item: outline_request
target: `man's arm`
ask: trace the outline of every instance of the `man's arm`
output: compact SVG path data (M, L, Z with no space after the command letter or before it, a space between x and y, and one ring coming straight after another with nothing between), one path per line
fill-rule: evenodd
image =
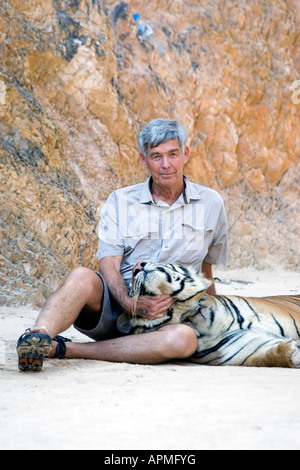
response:
M111 294L124 309L127 313L135 313L139 316L152 320L164 316L169 307L173 304L173 300L170 295L154 296L139 296L136 306L136 312L134 312L134 299L128 296L128 290L122 277L120 271L122 256L103 257L99 262L99 270L105 280L106 283Z
M122 277L120 271L121 264L123 257L121 256L111 256L102 258L99 262L99 270L103 277L106 283L111 294L124 309L124 310L128 312L132 312L133 304L133 299L130 298L128 294L128 290Z
M216 292L213 275L212 270L212 265L208 263L204 262L203 263L202 268L202 272L204 276L208 279L212 281L212 285L207 289L207 293L210 294L216 294Z

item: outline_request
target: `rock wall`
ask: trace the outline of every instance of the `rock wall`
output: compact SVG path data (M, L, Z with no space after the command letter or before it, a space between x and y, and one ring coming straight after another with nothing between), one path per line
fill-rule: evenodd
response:
M60 285L69 270L79 265L95 268L97 240L95 231L101 205L114 188L142 181L146 176L138 161L136 137L142 126L151 119L159 117L178 119L188 127L191 159L186 168L187 175L194 181L217 189L225 197L230 225L230 253L228 267L256 266L261 269L280 266L291 269L300 269L300 229L299 206L300 107L297 91L300 69L300 8L298 0L239 0L193 0L186 2L175 0L130 0L126 2L101 0L2 0L0 7L0 134L1 198L0 263L1 303L30 303L40 306L53 289ZM153 47L139 37L132 16L136 11L150 23L167 51L160 57Z

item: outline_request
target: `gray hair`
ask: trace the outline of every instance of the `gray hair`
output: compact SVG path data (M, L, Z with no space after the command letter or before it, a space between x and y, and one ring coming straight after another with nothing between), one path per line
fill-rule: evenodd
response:
M138 144L140 152L146 157L147 156L147 152L150 148L154 148L158 146L162 143L169 142L167 141L178 139L182 153L184 153L184 149L187 141L188 135L186 128L175 120L156 119L149 122L138 135Z

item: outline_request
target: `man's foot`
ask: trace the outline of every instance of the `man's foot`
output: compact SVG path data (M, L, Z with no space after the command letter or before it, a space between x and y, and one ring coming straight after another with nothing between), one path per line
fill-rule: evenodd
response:
M34 330L27 330L19 339L17 345L17 351L19 359L18 367L22 371L26 371L30 370L34 371L38 371L42 370L44 357L48 356L52 348L52 344L51 337L47 334L39 330L39 332L30 332Z
M65 357L66 353L66 343L71 342L73 342L71 340L65 337L58 335L53 338L52 343L52 348L51 352L49 356L51 358L63 359Z
M38 371L42 370L44 357L63 359L66 353L66 343L71 341L71 340L62 336L58 335L51 340L51 338L45 326L40 328L27 329L23 335L19 338L17 346L17 351L19 358L19 362L18 366L21 371L26 371L30 370L34 371Z

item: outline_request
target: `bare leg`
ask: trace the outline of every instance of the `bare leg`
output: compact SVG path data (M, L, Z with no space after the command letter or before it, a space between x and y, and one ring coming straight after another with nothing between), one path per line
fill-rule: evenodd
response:
M150 333L127 336L104 341L88 343L67 343L66 358L76 358L91 359L115 362L123 362L145 364L156 364L165 362L174 359L184 359L190 357L197 349L197 338L193 329L186 325L176 325L165 326L160 329Z
M173 359L183 359L192 355L197 350L197 339L193 329L185 325L168 325L154 332L141 335L133 335L99 342L79 343L74 342L66 343L66 358L74 358L91 359L115 362L123 362L147 364L161 363ZM34 327L28 333L40 332L47 334L52 338L72 325L83 308L89 314L91 321L97 321L101 309L103 294L103 284L99 277L92 271L86 268L78 268L71 272L62 287L49 298L42 309ZM52 342L52 349L49 356L53 358L57 343Z
M92 318L98 316L101 309L103 293L103 284L99 277L93 271L86 268L78 268L71 272L64 283L46 302L37 319L34 327L27 333L38 332L46 333L52 338L72 325L78 317L82 309L86 309L90 316L92 322Z

